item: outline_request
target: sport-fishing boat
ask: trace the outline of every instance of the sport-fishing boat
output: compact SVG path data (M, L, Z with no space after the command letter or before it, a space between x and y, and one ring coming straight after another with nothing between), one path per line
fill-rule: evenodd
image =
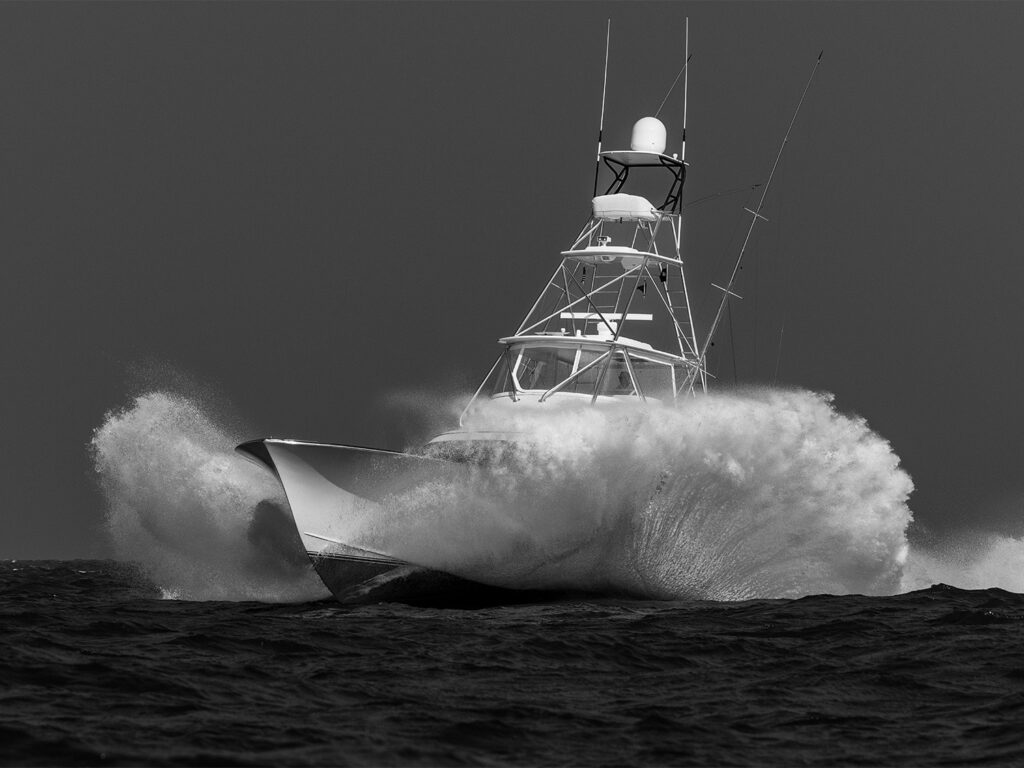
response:
M430 483L457 483L509 457L530 435L476 423L474 413L485 403L489 413L540 413L569 404L609 409L628 404L672 404L708 391L707 352L730 295L741 262L782 153L781 148L748 226L747 236L728 281L721 287L721 304L705 335L697 336L682 250L683 228L682 194L688 165L685 160L686 78L680 151L667 153L667 127L655 117L643 117L634 124L629 149L605 151L601 145L605 102L603 89L593 193L588 220L561 255L549 280L514 333L498 340L500 354L459 418L459 427L436 436L416 453L289 439L265 438L242 443L237 450L271 469L282 484L299 538L321 580L341 602L395 601L439 604L512 601L536 596L465 579L419 563L409 553L407 530L382 531L379 523L390 500ZM636 181L657 183L660 178L664 197L658 204L629 191ZM607 185L598 195L602 174Z

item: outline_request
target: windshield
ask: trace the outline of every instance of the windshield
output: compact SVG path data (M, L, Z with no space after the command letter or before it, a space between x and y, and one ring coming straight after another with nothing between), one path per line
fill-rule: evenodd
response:
M515 371L515 377L521 389L530 390L548 390L572 374L578 348L521 347Z
M513 391L547 391L557 386L559 392L593 395L595 391L601 396L638 396L638 390L648 397L673 399L673 369L671 363L643 359L638 352L629 353L629 361L632 365L632 374L623 349L617 350L606 358L607 349L584 348L584 344L574 345L545 346L538 344L513 344L497 367L493 380L492 395Z

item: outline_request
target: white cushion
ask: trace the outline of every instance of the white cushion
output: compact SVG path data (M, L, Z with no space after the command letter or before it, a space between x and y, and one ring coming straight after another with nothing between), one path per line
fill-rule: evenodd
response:
M593 214L595 218L610 221L654 221L658 218L654 206L647 200L641 196L619 193L617 194L598 196L593 199Z

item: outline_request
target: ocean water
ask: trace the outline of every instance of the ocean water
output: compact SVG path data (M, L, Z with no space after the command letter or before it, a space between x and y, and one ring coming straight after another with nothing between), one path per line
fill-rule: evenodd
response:
M591 599L464 611L415 608L393 604L348 607L329 601L290 603L169 600L137 567L110 561L0 563L0 761L9 765L177 764L454 765L1009 765L1024 762L1024 596L998 589L964 590L942 585L895 596L830 596L722 602L697 600L641 601Z
M116 561L0 562L0 761L5 764L654 765L907 765L1024 763L1024 540L978 531L927 545L913 536L912 483L891 446L856 415L840 413L826 393L752 388L698 398L681 408L549 409L542 418L489 406L470 415L475 427L526 432L532 438L507 459L456 482L434 480L384 500L371 517L351 521L351 542L494 585L593 595L466 611L387 604L344 606L332 600L281 523L288 504L272 474L232 451L247 437L205 400L165 389L145 392L102 418L89 444Z

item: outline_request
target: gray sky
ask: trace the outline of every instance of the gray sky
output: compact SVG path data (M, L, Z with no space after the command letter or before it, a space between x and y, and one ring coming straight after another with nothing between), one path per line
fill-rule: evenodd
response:
M161 361L208 385L246 421L247 432L401 448L411 429L385 396L422 387L433 392L476 385L496 354L495 339L513 330L586 215L590 197L606 18L613 21L605 147L626 146L632 121L655 110L681 63L683 19L690 16L692 47L685 201L764 179L818 50L825 59L794 133L738 289L747 298L733 309L738 381L769 381L784 323L779 383L835 392L840 409L861 414L891 442L917 484L910 506L930 533L965 527L1020 534L1022 515L1020 356L1024 345L1022 144L1024 140L1024 4L1016 3L673 3L280 3L0 3L0 308L6 505L0 521L0 557L60 557L104 554L102 508L86 448L92 430L139 385L127 371L149 361ZM694 208L687 220L686 246L707 323L707 283L726 272L740 233L741 195ZM675 143L682 110L678 92L661 113ZM717 364L721 380L732 382L731 354L723 334Z

